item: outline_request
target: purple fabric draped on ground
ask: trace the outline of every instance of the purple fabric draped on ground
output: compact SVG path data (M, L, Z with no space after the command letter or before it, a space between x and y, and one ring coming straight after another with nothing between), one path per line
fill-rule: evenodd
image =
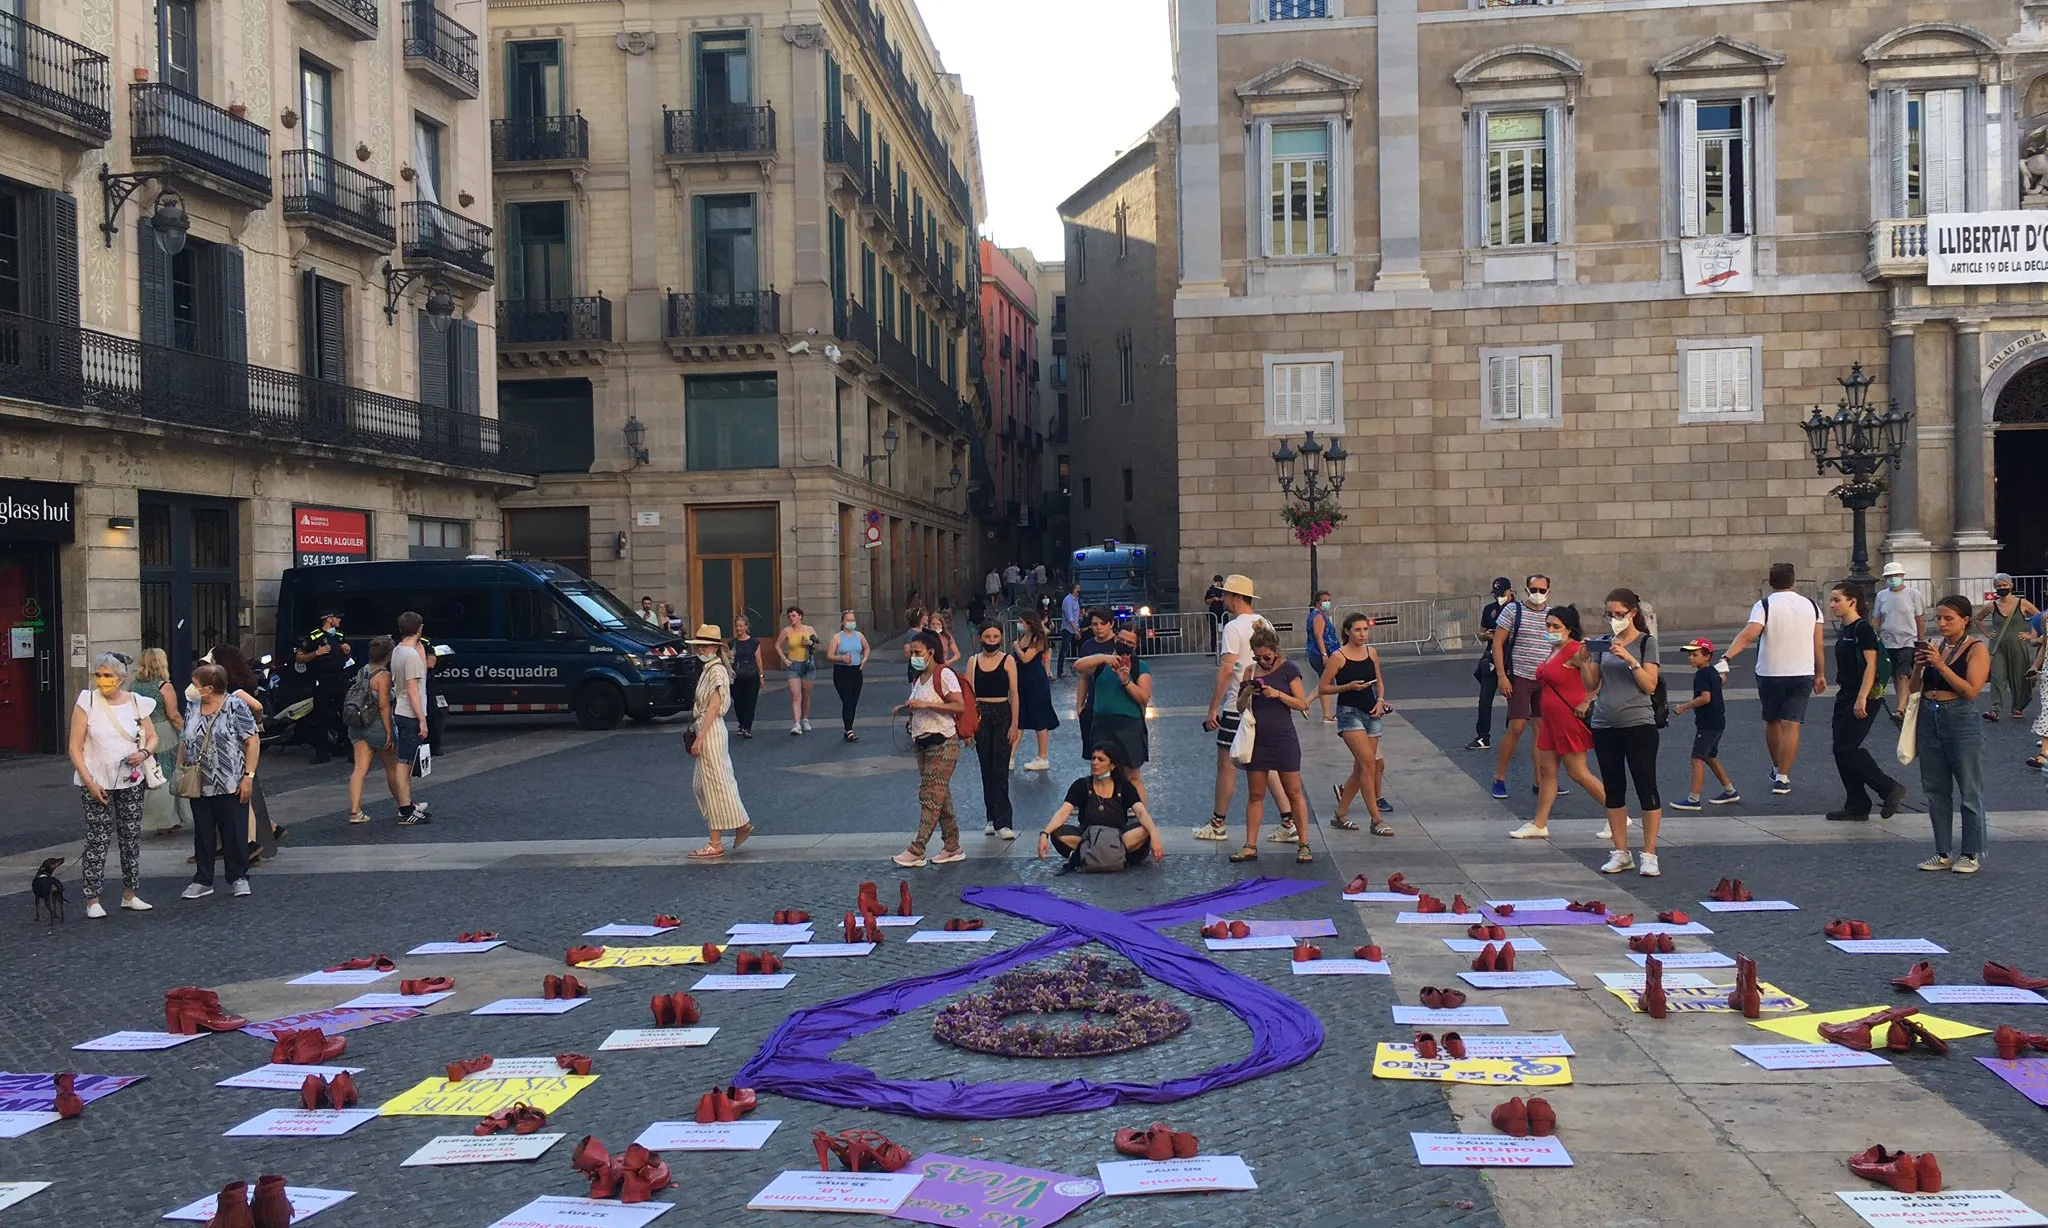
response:
M1209 911L1245 910L1325 885L1313 882L1260 878L1204 894L1120 914L1062 898L1040 887L973 887L961 893L966 903L1050 926L1054 932L972 963L800 1009L789 1016L734 1078L739 1085L816 1102L935 1119L1003 1119L1095 1110L1125 1103L1164 1104L1261 1077L1306 1061L1320 1049L1324 1032L1313 1011L1266 985L1225 968L1154 929L1198 920ZM1252 1052L1235 1062L1158 1084L1087 1081L970 1083L884 1079L865 1067L830 1059L836 1049L859 1035L1000 973L1092 941L1110 946L1154 980L1217 1003L1242 1019L1252 1031Z

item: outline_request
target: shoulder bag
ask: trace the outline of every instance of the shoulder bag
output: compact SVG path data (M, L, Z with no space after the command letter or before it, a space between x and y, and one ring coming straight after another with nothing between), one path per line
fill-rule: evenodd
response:
M178 766L171 787L174 794L180 798L195 799L203 796L205 763L211 748L211 734L225 707L198 728L198 738L186 738L182 744ZM187 762L182 748L191 746L196 739L199 747L197 762Z
M1120 833L1116 829L1103 825L1092 825L1083 829L1080 842L1075 851L1076 866L1083 873L1121 872L1125 867L1126 856Z
M164 772L154 755L148 755L140 767L140 776L145 788L152 789L164 787L167 782ZM105 715L111 726L118 732L119 725L117 715L105 697L95 692L95 701ZM135 710L134 742L138 752L145 752L140 726L147 718L142 714L138 705Z
M1241 767L1248 766L1252 759L1256 742L1256 717L1247 701L1242 707L1239 716L1239 723L1230 746L1230 756L1233 763Z

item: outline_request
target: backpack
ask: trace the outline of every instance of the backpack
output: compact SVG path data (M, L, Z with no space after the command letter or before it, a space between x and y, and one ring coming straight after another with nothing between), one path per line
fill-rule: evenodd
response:
M351 728L367 728L377 723L380 714L376 705L372 683L376 674L390 672L387 670L366 668L358 672L345 695L340 709L345 725Z
M1080 842L1074 854L1076 867L1083 873L1121 872L1126 866L1126 856L1120 833L1106 825L1092 825L1083 829Z
M1662 729L1668 726L1670 714L1667 688L1662 670L1660 666L1658 679L1651 695L1652 712L1656 728Z
M947 675L951 674L964 701L963 711L955 718L957 737L964 742L974 742L980 724L978 700L951 670L942 667L939 678L934 681L934 692L943 700L943 681Z

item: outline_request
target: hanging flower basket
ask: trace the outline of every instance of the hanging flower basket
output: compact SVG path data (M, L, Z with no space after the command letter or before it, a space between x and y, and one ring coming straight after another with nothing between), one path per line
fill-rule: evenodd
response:
M1313 504L1299 505L1291 502L1282 509L1281 518L1291 529L1298 543L1304 547L1314 545L1330 535L1347 519L1333 500L1322 500Z

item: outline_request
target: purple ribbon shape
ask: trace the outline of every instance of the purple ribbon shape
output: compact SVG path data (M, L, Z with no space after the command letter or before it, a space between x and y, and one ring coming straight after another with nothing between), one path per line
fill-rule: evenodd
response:
M1068 900L1037 886L971 887L961 893L966 903L1048 925L1055 932L954 969L904 980L792 1012L734 1078L739 1085L821 1103L931 1119L1002 1119L1090 1111L1125 1103L1166 1104L1271 1074L1308 1060L1319 1050L1325 1033L1309 1008L1260 982L1231 971L1155 930L1200 919L1211 910L1248 909L1325 885L1309 881L1262 878L1123 914ZM836 1048L895 1019L988 978L1091 941L1100 941L1128 959L1150 978L1227 1008L1250 1027L1253 1045L1247 1057L1189 1076L1154 1084L1087 1081L984 1083L885 1079L865 1067L830 1059Z

